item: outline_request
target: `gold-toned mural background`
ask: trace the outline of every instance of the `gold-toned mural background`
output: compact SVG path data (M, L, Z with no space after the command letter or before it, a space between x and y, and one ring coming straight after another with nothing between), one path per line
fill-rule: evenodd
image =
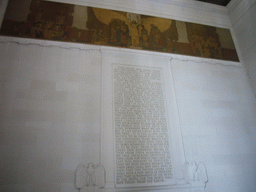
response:
M131 13L91 7L45 1L37 0L9 0L9 2L0 32L1 35L13 36L31 38L63 41L122 47L180 54L234 61L239 61L229 29L220 28L198 24L191 23L168 19Z

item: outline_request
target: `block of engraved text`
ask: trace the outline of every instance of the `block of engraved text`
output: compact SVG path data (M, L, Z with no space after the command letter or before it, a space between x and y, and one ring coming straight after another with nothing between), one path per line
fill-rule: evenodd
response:
M113 64L113 104L115 139L115 182L117 187L134 186L149 186L167 184L173 177L172 171L171 150L169 133L168 128L167 114L165 104L164 85L163 72L161 68L149 67L143 67Z

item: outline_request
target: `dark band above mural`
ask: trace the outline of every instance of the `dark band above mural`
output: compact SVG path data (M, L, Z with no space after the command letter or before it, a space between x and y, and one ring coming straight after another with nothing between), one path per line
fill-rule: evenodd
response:
M72 42L86 43L90 44L103 45L155 51L180 54L234 61L239 61L229 29L220 28L204 25L162 18L112 10L83 6L60 3L37 0L9 0L9 2L0 33L2 35L31 38Z

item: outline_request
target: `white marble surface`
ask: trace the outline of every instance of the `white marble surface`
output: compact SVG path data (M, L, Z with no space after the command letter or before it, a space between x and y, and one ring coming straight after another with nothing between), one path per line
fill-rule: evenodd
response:
M236 38L238 47L238 50L240 50L241 54L240 54L246 68L255 96L256 94L256 70L255 63L256 55L255 57L256 47L256 37L255 39L256 33L256 4L255 0L244 0L240 1L236 0L233 0L227 7L227 8L230 18L232 24L233 32Z
M102 125L103 129L102 130L102 149L101 153L102 159L102 163L106 168L107 175L106 180L107 184L109 183L112 187L115 183L115 152L113 144L116 145L112 142L115 141L114 134L114 114L109 112L114 110L112 100L113 102L113 93L112 64L116 63L120 65L127 66L148 67L152 67L161 68L163 72L164 86L163 90L166 106L167 116L168 132L170 132L170 141L171 149L172 169L173 173L176 178L168 183L173 184L176 182L175 179L182 179L182 166L184 161L184 154L178 117L177 111L177 107L173 88L171 71L170 66L170 57L162 57L144 54L136 54L107 51L103 51L103 57L102 70L106 73L103 73L103 102L102 110L103 108ZM151 186L155 185L154 183L150 183Z
M224 61L161 53L153 53L145 51L87 45L5 37L0 37L0 107L3 114L0 118L2 138L0 142L1 158L0 162L1 174L1 190L5 191L44 192L67 192L78 191L74 186L74 171L78 164L92 162L96 164L103 160L111 167L106 169L107 173L113 173L114 163L103 155L104 151L112 153L113 144L100 147L103 141L101 134L106 130L104 124L107 119L103 118L104 109L101 102L102 92L102 79L108 72L102 69L102 54L110 51L119 57L127 53L137 62L136 55L147 58L155 57L161 62L172 59L170 63L174 84L172 88L177 100L177 115L181 135L174 132L173 136L182 137L186 161L203 162L207 169L208 181L206 185L206 192L214 192L255 191L255 140L256 136L255 101L250 85L241 63ZM173 1L171 5L164 1L154 2L159 9L151 8L140 3L136 9L130 4L125 1L105 1L103 7L115 7L120 10L135 11L141 11L145 14L150 12L157 16L164 16L175 19L229 28L231 25L223 8L212 8L202 6L198 1ZM194 191L199 190L189 183L186 189L182 189L177 185L172 185L172 191L187 192L192 187ZM248 61L254 63L254 49L248 52ZM112 179L102 191L113 191ZM156 187L154 191L169 191L168 186L160 189ZM90 1L96 5L100 4L104 1ZM138 189L134 191L149 191L149 189ZM85 4L89 1L78 1L78 3ZM188 7L181 7L187 3ZM103 98L103 102L110 101ZM129 188L122 191L130 191Z

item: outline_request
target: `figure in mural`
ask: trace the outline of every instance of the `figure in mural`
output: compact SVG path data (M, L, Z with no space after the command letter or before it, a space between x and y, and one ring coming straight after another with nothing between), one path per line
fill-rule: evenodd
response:
M204 56L210 58L220 58L222 57L221 50L220 46L216 39L214 37L210 36L210 38L209 36L205 42Z
M129 41L130 37L129 34L129 30L128 25L126 25L124 21L121 21L120 28L121 42L121 46L122 46L124 47L129 45L130 44Z
M202 25L190 23L186 23L188 38L194 55L203 57L210 58L222 59L222 50L219 35L217 32L217 28L215 27Z
M27 16L27 23L25 33L27 37L37 38L44 39L63 40L67 40L68 38L69 29L69 25L67 21L68 10L67 6L71 11L71 7L70 7L64 4L55 4L55 8L56 12L51 12L47 9L51 6L46 2L44 1L38 1L32 0L29 12L30 11Z
M178 51L177 43L178 39L178 34L176 25L176 21L174 20L173 19L170 27L169 27L167 31L165 31L164 35L166 38L166 42L167 50L173 53L179 52Z
M33 34L35 35L32 35L36 38L43 38L43 33L42 22L38 21L40 22L37 22L33 28Z
M56 40L60 40L63 39L64 35L64 28L65 20L65 16L61 15L63 14L62 12L60 16L59 14L56 19L54 27L52 32L53 36L52 34L52 39Z
M203 45L204 42L202 37L195 34L194 33L191 37L191 42L190 40L192 50L195 55L198 56L204 56Z
M34 38L42 38L43 36L43 26L42 28L43 22L41 10L37 10L39 11L33 14L31 13L29 16L30 22L29 26L32 28L29 29L30 35Z
M117 39L118 35L117 37L118 27L119 23L117 19L112 19L110 23L109 24L110 30L110 34L109 43L112 45L117 45L117 41L118 43Z
M140 38L137 25L137 22L133 20L129 26L130 30L128 31L130 31L131 41L133 47L139 47L139 42Z
M140 35L141 33L140 38L140 44L143 49L148 49L149 44L148 41L148 30L146 30L144 25L139 25L141 26L140 29Z
M7 9L0 32L2 35L23 37L53 40L78 42L107 45L130 48L160 51L171 53L177 53L202 57L228 60L239 61L235 48L236 47L226 48L233 44L231 35L229 30L199 24L184 22L176 22L175 20L131 13L91 7L81 8L87 12L80 13L85 17L75 17L75 5L39 0L28 0L32 3L25 9L24 7L16 10L17 14L13 14L13 10ZM27 14L27 21L20 21L12 15L17 15L20 13ZM9 0L9 4L15 4L16 0ZM223 41L228 34L228 40ZM27 9L27 13L22 12Z
M52 39L52 33L54 25L54 22L50 21L46 21L44 27L44 38L47 39Z
M97 30L93 29L91 29L91 43L95 43L96 45L97 39Z
M118 20L117 31L117 45L120 45L121 41L121 33L120 28L120 26L121 28L120 23L122 21Z
M106 36L106 35L102 29L98 30L97 33L96 42L94 43L99 44L106 44L106 43L108 40Z
M153 24L151 24L151 29L149 37L149 45L150 49L154 50L158 50L159 51L163 50L163 40L162 35L159 29L158 28L158 27Z

